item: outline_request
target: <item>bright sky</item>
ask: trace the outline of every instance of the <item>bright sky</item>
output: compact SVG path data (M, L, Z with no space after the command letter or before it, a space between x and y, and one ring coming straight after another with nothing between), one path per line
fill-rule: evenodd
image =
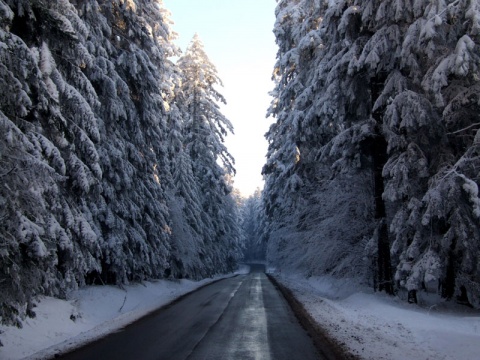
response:
M234 156L237 173L234 185L246 196L251 195L257 187L263 188L261 172L267 150L267 143L264 137L272 121L265 118L270 102L269 91L273 90L274 85L271 79L277 48L272 30L274 29L276 0L245 0L239 1L217 0L163 0L164 6L172 13L171 18L174 22L173 29L179 36L176 43L184 51L196 32L202 41L210 60L216 67L225 87L219 91L226 97L227 106L222 107L222 112L233 124L236 133L227 137L226 144L230 153Z

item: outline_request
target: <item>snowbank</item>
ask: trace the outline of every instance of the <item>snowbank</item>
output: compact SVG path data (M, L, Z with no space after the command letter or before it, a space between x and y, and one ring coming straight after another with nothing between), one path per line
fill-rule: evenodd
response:
M36 314L35 319L26 319L23 323L23 329L0 325L1 339L4 345L0 350L0 359L5 360L24 359L42 359L79 346L123 327L156 309L193 290L227 276L220 276L215 278L207 279L198 282L186 280L171 281L161 280L126 286L122 289L114 286L89 286L76 291L69 294L69 300L61 300L49 297L42 297L34 310ZM248 273L248 267L242 266L236 273Z
M345 280L341 281L328 277L304 278L299 276L274 273L275 278L284 285L292 290L297 298L316 321L320 324L335 338L361 359L384 359L395 360L414 359L418 360L427 359L458 359L467 360L480 358L480 313L468 308L446 303L441 306L425 306L411 305L400 299L373 292L366 288L359 287L355 281Z
M446 303L442 306L410 305L400 299L372 293L369 289L358 286L356 281L338 280L328 277L305 278L301 276L273 273L277 280L292 290L297 298L317 321L335 338L353 353L363 359L416 360L428 359L447 360L454 359L471 360L480 358L480 312ZM23 359L41 359L78 346L123 327L144 315L201 286L220 278L195 282L186 280L176 281L163 280L127 286L124 290L113 286L90 286L72 293L68 301L43 297L35 309L36 318L25 320L23 328L0 326L1 338L5 346L0 349L0 360ZM244 266L238 273L248 273L248 269Z

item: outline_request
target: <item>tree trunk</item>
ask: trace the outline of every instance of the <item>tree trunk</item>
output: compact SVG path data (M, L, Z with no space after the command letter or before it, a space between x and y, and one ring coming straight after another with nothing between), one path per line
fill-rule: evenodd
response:
M408 303L415 304L419 303L418 302L416 292L417 294L417 290L409 290L408 293Z
M371 151L371 155L373 163L374 179L375 218L378 222L378 250L377 269L378 289L392 295L394 293L392 275L390 253L390 246L386 218L386 210L385 203L382 197L384 190L384 181L382 173L385 164L387 160L387 144L377 127L375 136L372 141Z
M450 249L447 264L445 277L442 282L442 291L441 296L446 299L449 300L453 298L455 291L455 274L454 261L455 255L454 257L453 249L455 245L455 240L454 240Z

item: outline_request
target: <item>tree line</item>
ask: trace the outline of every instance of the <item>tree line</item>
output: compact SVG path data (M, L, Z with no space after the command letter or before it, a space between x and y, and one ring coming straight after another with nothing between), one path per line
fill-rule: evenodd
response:
M234 161L224 145L224 137L233 132L232 123L220 112L218 104L225 101L219 90L221 82L197 35L183 55L172 42L174 38L168 13L160 1L140 0L0 0L0 261L0 317L3 323L19 325L26 314L34 315L33 300L37 294L63 297L68 291L87 284L120 284L154 278L168 277L197 279L233 270L241 253L241 233L230 178L234 173ZM176 64L170 59L179 56Z
M437 292L447 299L456 298L480 307L480 201L478 194L480 155L479 139L480 119L480 3L475 0L364 0L279 0L276 12L275 36L279 48L274 73L276 83L269 114L276 118L267 135L269 146L266 165L262 168L266 179L264 206L268 219L268 260L274 265L303 271L307 275L332 274L339 277L354 276L387 293L405 290L414 302L420 290Z

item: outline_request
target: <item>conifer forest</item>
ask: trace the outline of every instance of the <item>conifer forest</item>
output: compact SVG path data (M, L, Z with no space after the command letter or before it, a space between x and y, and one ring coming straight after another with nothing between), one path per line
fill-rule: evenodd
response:
M174 43L174 27L161 0L0 0L0 322L18 326L26 316L34 316L33 305L39 294L64 298L69 291L91 284L124 284L162 278L200 279L233 271L239 262L265 260L268 266L309 276L329 275L339 278L351 278L391 295L404 291L413 303L419 291L438 293L441 297L480 308L480 4L479 0L277 0L274 31L278 52L272 78L271 106L265 111L274 121L267 133L268 151L262 172L266 186L246 199L234 189L235 161L225 145L225 138L234 134L233 125L222 112L222 82L198 35L182 53Z

